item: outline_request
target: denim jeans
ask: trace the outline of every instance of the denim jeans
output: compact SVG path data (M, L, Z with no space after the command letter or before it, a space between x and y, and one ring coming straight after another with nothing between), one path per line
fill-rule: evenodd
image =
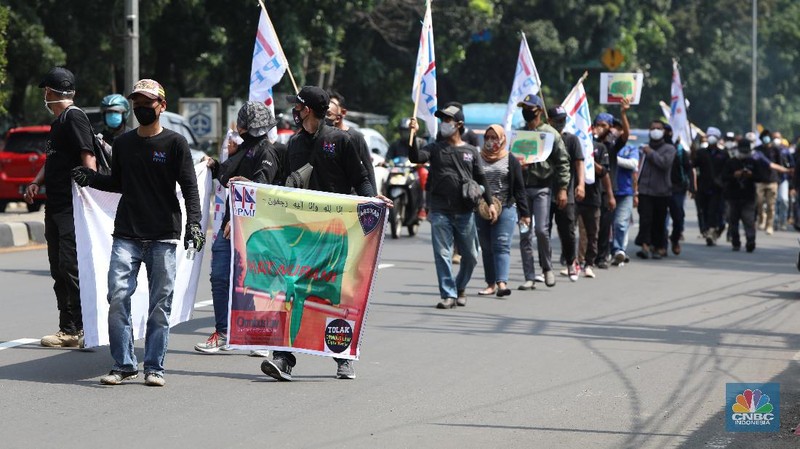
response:
M54 281L53 289L55 293L59 312L59 330L71 335L77 334L83 327L79 285L78 264L73 213L72 206L62 209L45 208L45 232L50 270L51 275Z
M114 362L114 370L129 372L137 371L138 364L134 351L133 327L131 321L131 298L137 287L137 278L142 261L146 265L149 288L149 306L146 326L144 371L163 374L164 370L163 364L166 353L169 335L169 322L176 272L176 244L153 241L141 241L114 237L113 241L108 278L109 291L108 295L109 307L108 317L110 349Z
M223 236L224 229L221 227L211 248L212 254L210 280L215 319L215 329L217 332L227 334L228 326L228 307L230 288L230 276L231 254L230 240Z
M477 229L481 248L486 284L493 285L499 282L507 283L510 269L510 254L511 242L518 218L516 205L503 208L499 218L494 224L476 214Z
M633 208L633 195L618 195L616 198L617 205L614 214L613 232L612 255L620 251L625 253L627 245L629 224L632 216Z
M542 188L526 187L526 194L533 221L532 231L520 235L520 248L524 274L526 281L535 281L535 271L533 253L533 236L535 232L540 267L545 271L552 271L549 220L551 201L551 188Z
M474 214L470 212L460 214L432 211L428 218L431 224L434 259L438 280L440 296L442 299L449 298L456 298L458 291L465 290L477 263L477 248L475 247L476 233ZM461 260L457 276L453 278L452 262L451 260L454 242L458 246L461 256Z

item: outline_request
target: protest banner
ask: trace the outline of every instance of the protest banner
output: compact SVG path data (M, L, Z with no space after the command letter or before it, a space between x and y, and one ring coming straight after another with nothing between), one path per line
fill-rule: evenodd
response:
M383 241L387 214L384 202L370 198L234 181L231 185L232 261L228 343L232 348L280 350L358 360L366 317Z
M523 159L522 164L529 164L543 162L548 158L552 151L555 139L553 134L545 132L517 130L510 133L509 144L510 152Z
M74 216L85 346L89 348L108 344L108 285L107 278L110 262L115 216L121 194L101 191L89 187L79 188L73 183L73 212ZM187 260L181 237L176 249L176 275L170 320L170 327L189 320L192 314L205 248L198 252L193 260ZM131 299L131 312L134 340L145 337L145 325L148 316L149 296L147 274L143 264L137 277L138 287ZM194 166L197 179L202 217L200 225L203 230L207 228L211 190L211 176L204 161ZM180 204L183 221L181 229L185 229L186 211L181 189L176 183L176 195Z
M611 73L605 72L600 74L600 104L619 104L624 97L630 100L630 105L636 105L640 103L644 73Z
M673 73L671 89L671 105L669 123L673 129L673 134L683 146L684 149L690 149L693 137L689 122L686 104L677 61L673 60Z

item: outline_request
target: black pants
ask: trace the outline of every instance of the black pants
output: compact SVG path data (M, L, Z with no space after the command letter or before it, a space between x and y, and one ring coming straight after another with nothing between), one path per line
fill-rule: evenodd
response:
M755 199L751 200L736 199L738 200L727 200L729 217L728 218L731 235L731 242L733 247L740 247L741 243L739 231L739 221L743 224L746 242L754 245L756 237L755 215L756 205Z
M666 231L665 226L668 204L670 197L660 197L640 194L638 209L640 219L639 222L639 233L636 239L636 243L640 246L647 245L652 249L666 249Z
M711 191L709 192L698 192L695 198L698 210L698 216L701 233L706 234L712 227L721 233L725 226L725 212L724 214L725 204L721 192Z
M600 208L582 204L577 204L577 211L578 215L582 221L586 235L586 250L584 258L584 262L585 266L593 266L597 257L599 221L600 221Z
M54 281L53 288L56 296L59 313L59 329L67 334L74 335L83 329L82 315L80 299L77 254L76 250L75 231L72 207L62 209L52 210L48 207L45 212L45 236L48 247L48 256L51 275Z
M610 248L611 230L614 218L614 211L609 209L607 206L602 206L600 210L600 217L598 235L598 242L597 255L595 263L598 264L603 261L607 261L609 256ZM607 204L604 193L604 199L603 204Z
M575 262L577 246L576 227L576 204L567 204L564 209L559 209L555 204L551 204L550 213L550 219L551 225L548 229L552 230L552 222L554 218L561 245L562 254L568 266Z

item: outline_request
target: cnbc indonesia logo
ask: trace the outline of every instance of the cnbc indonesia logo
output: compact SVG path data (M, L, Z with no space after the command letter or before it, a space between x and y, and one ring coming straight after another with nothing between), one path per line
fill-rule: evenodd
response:
M778 413L779 385L774 383L761 385L735 384L727 384L726 402L729 406L727 416L727 431L764 432L775 431L779 430L780 422Z

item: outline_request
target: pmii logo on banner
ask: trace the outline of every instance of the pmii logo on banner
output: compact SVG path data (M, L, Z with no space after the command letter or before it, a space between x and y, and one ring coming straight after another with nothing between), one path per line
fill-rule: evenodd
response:
M252 187L242 186L233 186L233 202L232 206L234 215L241 216L254 217L256 212L256 189Z
M726 383L726 404L725 408L726 418L726 430L730 432L778 432L780 428L780 385L776 383L757 384L745 383Z

